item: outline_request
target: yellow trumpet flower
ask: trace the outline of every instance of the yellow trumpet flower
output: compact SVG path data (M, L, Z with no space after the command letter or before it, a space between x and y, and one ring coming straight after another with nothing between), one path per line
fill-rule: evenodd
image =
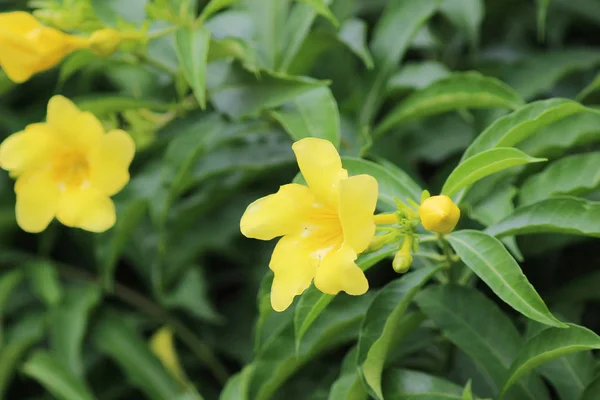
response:
M274 310L283 311L290 306L295 296L300 294L309 287L313 278L316 287L324 293L333 294L343 291L352 295L363 295L368 289L368 282L363 272L355 263L358 254L366 250L375 234L374 214L378 195L378 182L368 174L349 177L333 144L329 141L315 138L306 138L294 143L292 147L302 174L308 185L290 184L282 186L277 193L262 198L250 204L241 219L241 232L247 237L266 241L283 235L274 249L269 266L275 275L271 290L271 303Z
M116 220L115 207L110 197L120 191L129 181L128 169L134 155L135 147L132 138L123 130L111 130L106 134L102 125L93 114L81 111L69 100L61 96L54 96L48 103L47 122L28 125L25 129L6 138L0 146L0 167L10 172L17 180L15 186L17 223L23 230L34 233L43 231L55 217L66 226L75 227L94 232L102 232L113 226Z
M11 80L18 83L28 80L32 75L51 68L61 61L64 57L75 50L89 47L88 39L66 34L58 30L41 25L31 14L19 11L0 13L0 66Z

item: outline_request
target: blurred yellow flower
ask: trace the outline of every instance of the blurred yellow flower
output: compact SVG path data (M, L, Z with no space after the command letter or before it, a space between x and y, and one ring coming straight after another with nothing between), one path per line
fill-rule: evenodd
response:
M93 114L81 111L69 100L61 96L54 96L48 103L47 122L28 125L25 129L10 136L0 144L0 167L10 172L17 180L15 185L17 222L22 229L29 232L42 232L55 217L64 225L81 228L93 232L103 232L115 224L115 207L110 197L120 191L130 179L128 169L134 155L135 147L130 135L121 130L111 130L106 134L102 125Z
M32 75L51 68L59 62L67 55L73 51L82 48L87 48L89 44L87 39L66 34L58 30L41 25L33 16L25 12L16 11L14 12L0 13L0 65L11 80L18 83L28 80Z
M459 220L460 216L460 210L456 204L446 195L440 195L426 198L419 207L419 214L423 227L428 230L434 232L444 234L452 232Z
M274 310L283 311L290 306L295 296L300 294L309 287L313 278L316 287L324 293L337 294L340 290L352 295L363 295L368 289L368 283L363 272L355 263L358 254L366 250L375 234L374 214L378 195L378 182L368 174L349 177L333 144L325 140L314 138L306 138L294 143L293 147L301 173L308 185L292 184L281 186L278 192L260 199L250 204L241 219L241 231L245 236L262 240L269 240L282 235L274 250L269 265L275 276L271 290L271 303Z

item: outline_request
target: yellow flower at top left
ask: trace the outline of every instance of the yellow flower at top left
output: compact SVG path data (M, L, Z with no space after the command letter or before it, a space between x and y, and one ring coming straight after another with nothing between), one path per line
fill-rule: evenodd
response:
M17 11L13 12L0 13L0 65L11 80L18 83L28 80L32 75L51 68L61 61L64 57L75 50L89 47L89 42L87 38L82 38L66 34L58 30L41 25L33 16L26 12Z
M81 111L69 100L61 96L55 96L48 102L47 122L28 125L25 129L10 136L0 144L0 167L10 172L17 180L15 186L17 223L23 230L34 233L43 231L55 217L66 226L75 227L94 232L102 232L113 226L116 220L115 207L110 197L120 191L129 181L129 166L134 156L135 148L132 138L122 130L105 131L98 119L91 113Z

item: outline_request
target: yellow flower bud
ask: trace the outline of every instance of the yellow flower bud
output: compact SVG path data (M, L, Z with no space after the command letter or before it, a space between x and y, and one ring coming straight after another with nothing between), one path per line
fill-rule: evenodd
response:
M458 222L460 217L460 210L456 204L446 195L435 196L430 197L423 201L419 208L419 214L423 227L429 231L444 234L449 233L454 229Z
M106 28L93 32L89 39L90 47L97 55L102 56L108 56L114 53L117 49L121 42L121 36L119 32L110 28Z
M393 269L398 273L404 273L408 271L413 261L413 258L410 252L399 251L395 256L392 263Z

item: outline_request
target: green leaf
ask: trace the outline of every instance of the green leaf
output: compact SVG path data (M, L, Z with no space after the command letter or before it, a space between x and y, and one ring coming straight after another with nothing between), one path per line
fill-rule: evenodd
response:
M250 390L250 398L254 400L266 400L271 398L282 384L297 370L315 357L331 349L356 339L359 325L373 296L368 294L360 296L337 296L328 308L320 316L308 331L297 353L294 344L294 327L290 324L268 343L253 362L254 368Z
M241 0L211 0L203 9L200 15L197 20L197 25L202 25L203 22L209 19L212 15L221 10Z
M220 395L219 400L249 400L248 396L250 380L254 369L254 366L251 364L242 369L242 371L232 376L228 381Z
M440 7L441 12L467 37L472 49L475 49L479 43L479 31L484 17L485 7L483 0L445 0Z
M390 78L388 85L388 93L390 94L407 90L422 89L429 86L435 82L450 75L451 71L443 64L437 61L428 60L419 62L408 62L397 72Z
M583 392L587 384L593 379L595 366L595 359L590 351L582 351L559 358L548 362L540 366L537 371L549 381L559 394L560 399L580 399ZM532 321L528 321L526 332L526 338L529 339L548 327Z
M308 5L313 9L319 14L331 22L336 28L339 27L339 22L335 16L331 11L327 5L332 1L324 0L295 0Z
M422 190L406 173L396 166L390 163L384 165L353 157L342 157L343 166L347 169L350 175L368 174L374 177L378 182L379 188L378 207L383 211L394 211L398 208L395 199L396 198L404 200L411 199L419 202Z
M115 226L107 232L95 235L96 244L95 249L96 258L102 279L103 286L108 290L112 290L114 282L114 273L116 266L130 239L134 231L142 219L146 214L148 204L147 199L133 199L124 203L116 202L117 210L117 218Z
M581 196L592 192L600 187L600 175L588 174L582 173L582 171L593 171L600 163L600 152L589 153L569 156L561 159L551 164L543 171L528 178L521 187L519 195L520 204L525 205L531 204L557 195L570 195Z
M469 108L503 108L516 109L523 105L523 101L514 90L497 79L485 76L475 72L459 72L438 80L426 87L412 94L392 110L375 129L374 136L380 135L408 120L430 116L454 110Z
M464 230L455 232L447 236L449 242L464 263L480 278L487 284L497 296L513 308L527 317L550 326L563 327L565 326L551 314L544 302L527 279L518 265L499 240L483 232L472 230Z
M511 147L521 142L543 128L569 116L586 111L586 108L580 104L570 100L555 98L554 99L538 101L528 104L509 114L498 119L480 134L464 153L462 160L463 161L480 152L496 147Z
M129 110L136 110L141 108L145 108L157 111L170 111L171 105L167 103L146 100L123 96L107 95L102 95L96 94L77 97L72 100L81 110L90 112L100 118L107 116L113 113L121 112Z
M117 28L121 22L128 22L136 25L140 25L146 20L146 12L145 10L149 0L128 0L126 3L121 0L91 0L91 2L95 15L104 23Z
M519 150L514 148L508 148L497 147L475 155L458 165L452 172L445 182L443 187L441 193L450 196L454 195L462 189L467 188L476 182L485 177L508 168L520 165L545 161L545 159L531 157Z
M222 83L217 83L209 88L211 100L216 109L234 119L240 119L244 117L258 116L264 110L278 107L300 95L318 87L324 86L328 82L301 77L293 77L278 73L263 70L256 76L230 65L224 74Z
M23 373L37 381L42 385L56 398L60 400L94 400L95 397L78 378L69 371L51 355L48 351L42 350L38 350L30 356L22 367Z
M278 71L287 72L294 63L300 57L299 52L309 36L311 27L317 15L317 11L313 7L308 4L296 4L291 10L283 28L283 35L284 39L281 45L281 59L278 65ZM326 5L332 0L326 0L322 2Z
M0 279L0 349L4 341L3 326L4 311L9 300L13 292L23 280L25 276L21 269L16 269L3 273Z
M577 95L576 99L581 102L582 102L586 99L592 94L596 92L600 89L600 74L599 72L590 84L589 84Z
M423 317L413 313L411 318L404 318L404 314L413 298L421 288L440 268L436 267L425 267L409 273L393 281L387 285L378 293L369 307L363 321L359 335L357 364L370 392L378 399L383 399L381 384L381 378L385 362L390 351L409 333L421 324Z
M471 380L469 380L466 385L462 394L462 400L474 400L474 399L471 386Z
M329 393L328 400L368 400L368 395L362 383L356 367L357 363L357 347L353 347L346 355L343 360L339 377L336 380L332 385Z
M61 300L63 293L62 286L55 266L50 261L31 261L26 266L27 275L34 293L49 307L56 305Z
M595 400L599 398L600 398L600 377L596 377L586 388L584 392L579 400Z
M389 79L398 65L413 38L419 29L436 11L442 0L406 0L389 2L383 15L375 27L370 47L373 55L375 67L367 76L367 91L364 96L359 116L360 125L368 125L373 119L378 110L384 96Z
M101 298L101 289L96 285L89 284L75 287L66 291L62 302L50 310L50 338L52 353L56 361L60 362L73 376L83 377L84 371L82 356L82 349L83 341L92 309L96 307Z
M568 49L546 52L530 55L506 70L502 78L508 85L512 87L524 98L528 100L540 95L548 93L556 84L560 80L564 77L575 72L584 71L591 69L600 64L600 54L597 49L573 48Z
M596 237L600 237L600 203L568 196L561 196L541 201L527 206L517 208L514 213L486 230L489 235L496 236L517 235L537 233L560 233Z
M294 312L294 327L296 348L300 348L301 343L304 336L317 318L327 307L336 296L325 294L321 292L312 285L300 297ZM397 246L386 246L378 251L359 255L356 263L363 271L367 270L378 262L393 255L397 250Z
M383 391L385 399L402 400L460 400L462 395L463 388L451 382L439 377L416 371L397 369L390 369L384 375L384 382Z
M93 341L97 348L115 361L123 370L133 384L151 399L156 400L173 399L181 393L179 385L150 350L144 340L131 330L117 314L107 313L101 316L94 327L93 334Z
M234 38L230 37L221 39L216 39L212 37L210 42L207 62L210 63L214 61L226 59L235 59L240 60L245 68L251 71L255 71L257 62L255 53L251 46L246 41L239 38Z
M371 70L374 66L373 58L368 48L367 41L367 25L365 21L355 18L349 18L343 22L339 30L338 39L343 43L356 55L361 59L367 69Z
M42 340L44 334L45 314L35 314L31 313L12 325L11 333L9 340L0 347L0 398L4 399L6 392L15 373L25 355L29 349Z
M508 316L501 311L497 305L476 289L454 285L440 285L430 287L420 292L415 299L422 311L438 326L442 329L444 336L448 338L463 351L479 366L479 370L484 374L486 381L496 392L500 390L507 376L508 371L523 344L520 334ZM543 383L536 376L528 381L522 381L511 394L512 398L534 400L547 397ZM483 319L488 323L482 324Z
M531 156L561 156L564 154L563 150L591 143L596 143L600 142L600 113L591 109L587 109L583 111L569 116L542 128L517 146Z
M288 106L276 111L270 112L273 116L284 128L294 141L299 140L305 137L315 137L330 140L338 149L340 144L340 117L337 103L328 87L318 87L298 96L291 101Z
M525 346L521 350L517 358L512 365L508 377L499 398L503 398L509 388L523 376L542 364L560 357L580 351L600 349L600 338L593 332L583 327L573 324L568 324L568 329L550 328L546 329L526 342Z
M258 54L261 62L261 66L269 69L274 70L280 65L279 62L284 57L281 52L288 44L291 45L287 32L291 32L287 28L295 25L287 17L291 0L248 0L243 3L251 19L253 39ZM315 11L306 6L312 14ZM310 23L306 29L310 29Z
M206 108L206 80L207 66L211 34L209 30L202 26L193 29L186 27L179 28L175 33L177 54L185 79L192 89L197 100L201 108Z
M201 268L195 266L188 268L176 287L171 291L164 295L163 302L166 306L176 309L180 307L201 320L214 323L223 322L223 317L218 314L211 302L208 293L207 283Z

